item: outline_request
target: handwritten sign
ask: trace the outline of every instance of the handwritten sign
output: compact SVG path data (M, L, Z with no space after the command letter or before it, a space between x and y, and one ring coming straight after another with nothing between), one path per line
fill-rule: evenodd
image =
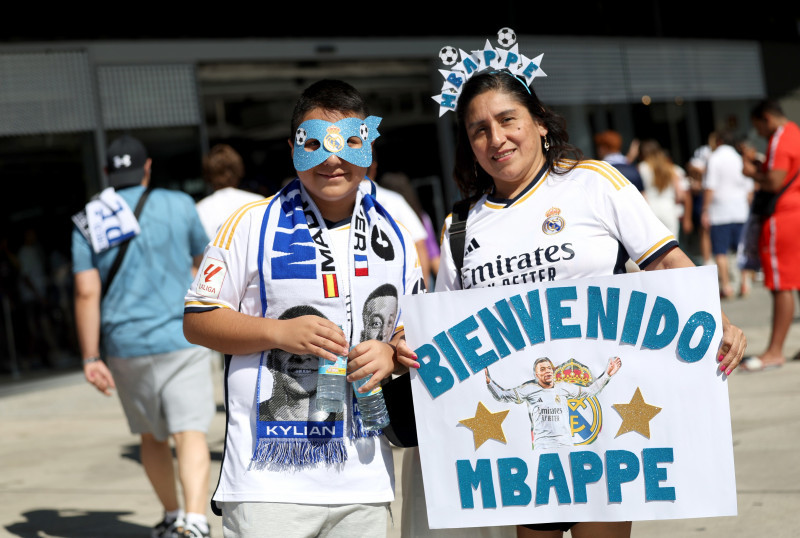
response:
M736 515L736 492L726 376L719 370L717 360L722 331L716 267L701 267L572 280L539 285L520 285L405 296L402 305L408 342L418 355L421 368L412 372L412 387L429 521L432 529L561 521L618 521L722 516Z

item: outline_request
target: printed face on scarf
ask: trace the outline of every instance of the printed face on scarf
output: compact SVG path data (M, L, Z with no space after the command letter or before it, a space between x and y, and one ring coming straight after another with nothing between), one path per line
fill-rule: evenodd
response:
M394 331L398 302L396 295L384 295L370 299L365 303L362 317L364 326L362 334L362 341L373 339L381 341L388 341L392 331Z
M297 134L294 140L290 140L297 175L324 218L335 222L340 221L352 214L358 186L365 176L367 168L372 161L371 148L367 151L365 145L370 143L371 137L365 141L359 133L358 127L365 121L357 118L355 122L343 122L337 136L324 136L326 122L333 124L352 117L338 111L316 108L308 112L303 118L298 131L303 129L303 133ZM320 163L305 169L310 164L318 160L317 155L328 156ZM345 157L351 159L358 164L348 161Z
M317 378L318 358L313 354L299 355L274 348L270 353L269 362L269 367L276 375L276 391L283 390L288 398L297 399L309 398L316 390Z

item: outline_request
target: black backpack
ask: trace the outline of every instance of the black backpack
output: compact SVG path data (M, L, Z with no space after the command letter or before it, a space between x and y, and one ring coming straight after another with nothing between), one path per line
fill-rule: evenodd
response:
M459 279L461 285L461 269L463 265L467 218L472 199L468 198L456 202L453 207L450 229L449 241L452 257Z

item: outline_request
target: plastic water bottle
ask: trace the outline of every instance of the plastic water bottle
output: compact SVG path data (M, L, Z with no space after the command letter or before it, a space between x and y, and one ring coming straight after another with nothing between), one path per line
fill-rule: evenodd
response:
M334 363L329 360L321 357L319 358L318 379L316 394L316 408L321 411L328 412L342 412L344 408L347 391L346 368L347 370L347 357L339 355Z
M388 413L380 384L371 391L367 393L360 393L358 389L369 381L371 374L366 377L352 383L354 392L356 396L364 428L368 430L378 430L387 427L390 422Z

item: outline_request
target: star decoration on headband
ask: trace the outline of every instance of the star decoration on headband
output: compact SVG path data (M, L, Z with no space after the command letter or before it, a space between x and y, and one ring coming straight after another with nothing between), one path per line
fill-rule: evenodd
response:
M531 85L534 78L547 75L543 72L540 66L543 54L531 59L519 53L515 32L511 29L506 27L499 30L497 36L498 48L493 47L487 38L483 50L474 50L468 53L461 49L457 49L449 45L442 48L438 54L443 64L450 69L439 69L444 79L441 93L432 97L439 105L439 117L443 116L446 112L455 110L464 83L474 75L487 69L507 72L516 77L527 86Z

